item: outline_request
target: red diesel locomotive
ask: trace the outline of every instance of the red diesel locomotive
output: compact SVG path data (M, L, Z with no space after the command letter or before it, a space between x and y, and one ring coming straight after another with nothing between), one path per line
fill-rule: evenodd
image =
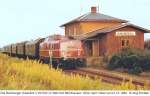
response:
M60 35L54 35L47 37L40 45L40 59L45 62L48 63L52 62L53 67L60 67L64 69L64 68L67 69L74 68L78 65L80 65L79 63L83 62L83 51L82 42L80 40L76 40L72 38L67 37Z

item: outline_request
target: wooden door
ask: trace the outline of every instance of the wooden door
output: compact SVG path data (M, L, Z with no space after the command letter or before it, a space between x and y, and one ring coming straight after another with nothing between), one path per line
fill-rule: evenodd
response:
M93 40L93 47L92 45L93 49L92 47L93 51L92 53L94 54L92 55L96 57L99 56L99 40Z

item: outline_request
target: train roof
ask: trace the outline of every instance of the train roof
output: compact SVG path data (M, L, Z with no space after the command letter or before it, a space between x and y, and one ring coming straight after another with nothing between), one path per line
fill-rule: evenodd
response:
M26 45L30 45L35 44L44 40L46 38L37 38L39 39L28 41L26 44Z
M29 41L23 41L21 42L15 44L17 45L24 44L28 42Z
M63 42L71 40L76 40L72 37L68 37L63 35L58 34L56 35L52 35L47 37L44 42L55 43Z

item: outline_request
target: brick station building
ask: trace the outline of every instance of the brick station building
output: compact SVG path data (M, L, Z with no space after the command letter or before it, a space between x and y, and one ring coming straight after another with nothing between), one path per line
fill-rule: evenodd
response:
M97 8L95 7L91 7L91 12L83 15L69 22L62 25L61 27L65 27L65 35L74 37L74 38L82 40L85 52L86 59L87 57L89 61L88 63L96 63L100 61L100 58L106 55L110 55L117 52L123 48L129 47L132 48L144 49L144 33L148 33L150 31L146 29L139 26L138 26L128 23L128 21L120 19L110 16L102 14L97 12Z

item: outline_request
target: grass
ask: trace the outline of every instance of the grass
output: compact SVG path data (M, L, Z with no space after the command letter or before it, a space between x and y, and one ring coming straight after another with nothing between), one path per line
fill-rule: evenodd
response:
M52 68L49 68L49 66L45 64L43 64L38 61L30 60L26 60L15 58L13 58L3 54L0 54L0 89L9 90L128 90L133 89L131 90L138 89L136 90L143 89L148 89L148 87L137 87L131 84L130 82L126 83L122 83L122 85L120 86L103 83L99 80L93 80L88 77L88 75L86 78L78 75L65 75L62 71L58 69L56 70Z

